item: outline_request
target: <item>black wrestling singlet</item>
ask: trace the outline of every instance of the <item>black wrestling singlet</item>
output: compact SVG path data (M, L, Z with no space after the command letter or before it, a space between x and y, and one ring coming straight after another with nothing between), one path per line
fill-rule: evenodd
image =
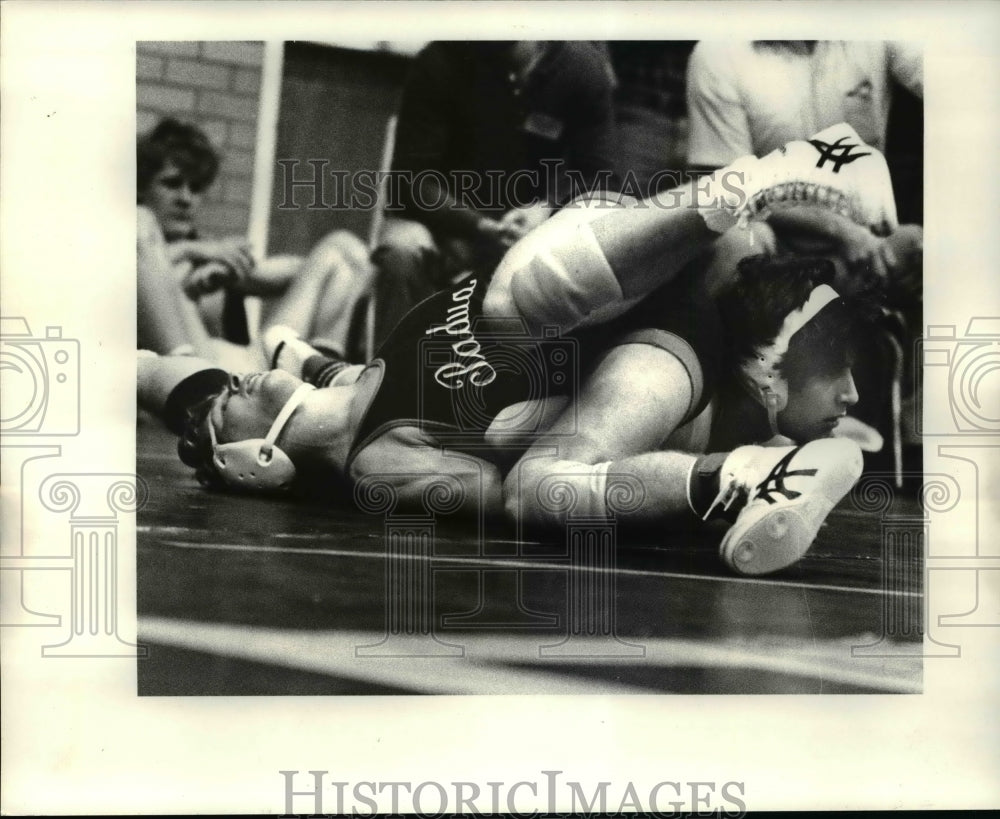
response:
M577 381L578 367L577 342L552 333L536 339L528 335L519 321L488 319L482 316L482 301L488 282L471 279L420 302L404 317L379 349L373 366L381 367L381 382L362 419L348 460L388 429L399 426L416 426L435 435L442 445L461 447L462 443L475 447L482 443L483 434L500 411L516 403L568 393ZM530 422L530 410L524 416Z

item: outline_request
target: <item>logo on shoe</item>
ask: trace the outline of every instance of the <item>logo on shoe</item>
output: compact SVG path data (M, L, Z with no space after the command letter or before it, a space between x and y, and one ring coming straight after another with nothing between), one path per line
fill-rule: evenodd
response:
M763 498L769 505L778 502L773 496L780 493L786 500L793 500L799 497L803 493L786 488L784 481L787 477L808 476L816 476L818 469L812 469L788 470L788 464L803 447L797 447L784 456L775 466L764 480L755 489L754 498Z
M815 167L822 169L829 160L833 165L833 172L838 173L843 165L848 164L862 157L871 155L871 152L851 153L852 149L859 147L857 143L842 144L849 138L845 136L831 144L815 139L807 140L820 152L820 157Z

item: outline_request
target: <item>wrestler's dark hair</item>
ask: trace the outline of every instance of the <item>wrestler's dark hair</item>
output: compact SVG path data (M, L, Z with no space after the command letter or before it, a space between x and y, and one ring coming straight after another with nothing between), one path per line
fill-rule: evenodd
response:
M195 478L206 488L220 489L226 486L214 463L211 441L207 431L207 419L215 400L220 393L216 392L200 401L188 409L184 430L178 442L178 455L184 464L195 469Z
M738 364L752 357L755 348L772 342L778 334L786 317L805 303L814 288L821 284L832 284L836 271L831 260L818 258L754 256L741 261L734 281L719 294L718 304L731 346L732 360ZM874 308L866 299L842 296L824 308L791 338L788 350L779 365L779 369L792 388L800 387L810 377L833 375L854 364L865 325L871 320Z
M175 164L185 176L193 191L200 192L212 184L219 170L220 156L204 132L196 126L168 117L159 122L152 130L137 139L137 194L140 200L147 190L155 175L161 171L168 162Z

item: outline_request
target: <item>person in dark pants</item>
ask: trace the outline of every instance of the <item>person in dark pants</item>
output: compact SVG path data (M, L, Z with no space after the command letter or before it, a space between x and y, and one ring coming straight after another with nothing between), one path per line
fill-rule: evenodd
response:
M615 79L606 53L592 42L433 42L416 57L402 98L392 167L398 186L372 258L379 270L375 293L375 339L380 343L408 309L423 298L470 273L487 277L506 249L583 190L606 189L615 186L610 159L615 132L612 95Z

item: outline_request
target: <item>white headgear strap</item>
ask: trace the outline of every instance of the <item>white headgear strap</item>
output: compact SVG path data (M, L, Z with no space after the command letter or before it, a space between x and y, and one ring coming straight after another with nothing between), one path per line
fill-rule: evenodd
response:
M218 445L213 424L209 416L209 433L213 451L213 462L220 475L228 485L256 490L287 489L295 475L295 468L290 457L274 444L284 428L307 394L316 388L307 382L296 389L279 412L265 437Z
M767 409L773 433L777 434L777 413L786 407L788 396L787 383L777 368L788 349L792 337L815 317L826 305L839 298L839 294L827 284L821 284L814 288L804 304L787 315L778 334L770 344L755 348L753 357L742 364L741 371L752 393Z

